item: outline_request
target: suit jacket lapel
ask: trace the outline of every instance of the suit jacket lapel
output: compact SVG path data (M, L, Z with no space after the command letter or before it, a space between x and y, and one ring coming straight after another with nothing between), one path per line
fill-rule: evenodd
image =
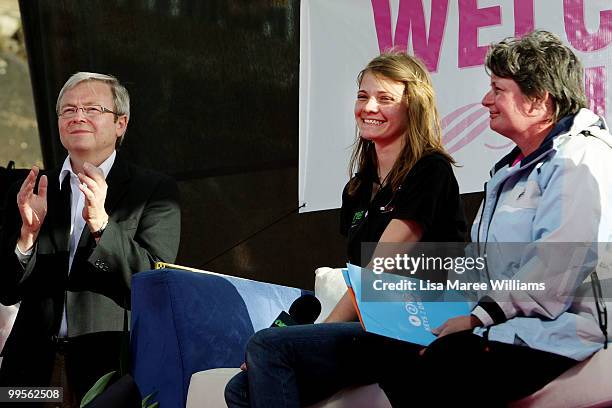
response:
M111 215L120 200L128 190L129 185L129 181L131 177L127 162L122 157L122 155L118 154L109 174L107 178L108 189L105 203L105 207L107 214Z

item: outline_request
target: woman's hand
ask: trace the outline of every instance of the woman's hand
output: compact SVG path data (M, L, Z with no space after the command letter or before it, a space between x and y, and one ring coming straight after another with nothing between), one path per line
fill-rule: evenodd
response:
M483 326L482 322L474 315L467 316L459 316L454 318L448 319L445 323L438 327L431 330L431 332L439 338L440 338L453 333L472 329L479 326ZM420 350L419 355L423 356L427 349L426 347Z
M432 329L432 333L436 335L440 338L453 333L472 329L478 326L483 326L482 322L474 315L470 315L466 316L460 316L448 319L445 323L440 326L436 328Z

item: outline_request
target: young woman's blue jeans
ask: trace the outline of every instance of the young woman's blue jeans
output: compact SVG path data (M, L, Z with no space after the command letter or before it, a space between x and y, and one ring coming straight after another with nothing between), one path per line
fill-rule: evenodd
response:
M394 350L399 364L410 355L412 361L422 347L366 333L359 323L334 323L265 329L255 334L248 344L246 354L247 372L241 372L228 383L225 392L226 400L230 408L239 407L269 408L274 407L298 407L314 403L332 395L341 389L350 385L362 385L375 383L384 384L386 376L392 374L389 369Z

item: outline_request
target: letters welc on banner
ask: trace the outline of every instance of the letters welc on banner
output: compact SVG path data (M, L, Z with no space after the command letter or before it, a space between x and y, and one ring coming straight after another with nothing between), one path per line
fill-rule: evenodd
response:
M514 145L488 128L488 111L479 104L489 85L489 78L485 72L483 62L488 44L506 37L524 34L534 29L544 29L554 32L576 52L585 67L585 86L591 109L603 116L611 123L611 79L609 74L612 63L612 5L609 0L302 0L301 5L300 117L299 202L306 205L303 211L313 211L340 207L342 188L348 179L348 161L355 134L353 107L357 89L356 76L369 60L382 51L393 47L405 50L421 58L432 73L441 116L445 146L462 167L455 168L462 193L480 191L492 165Z

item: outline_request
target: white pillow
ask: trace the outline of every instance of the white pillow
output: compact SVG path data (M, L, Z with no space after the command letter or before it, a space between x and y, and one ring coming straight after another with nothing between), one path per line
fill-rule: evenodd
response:
M322 308L321 313L315 323L320 323L328 316L347 289L347 287L343 277L341 268L319 267L315 272L315 295L321 303Z
M5 306L0 303L0 351L2 351L4 345L11 331L19 309L17 305L9 306ZM2 357L0 357L0 365L1 367Z

